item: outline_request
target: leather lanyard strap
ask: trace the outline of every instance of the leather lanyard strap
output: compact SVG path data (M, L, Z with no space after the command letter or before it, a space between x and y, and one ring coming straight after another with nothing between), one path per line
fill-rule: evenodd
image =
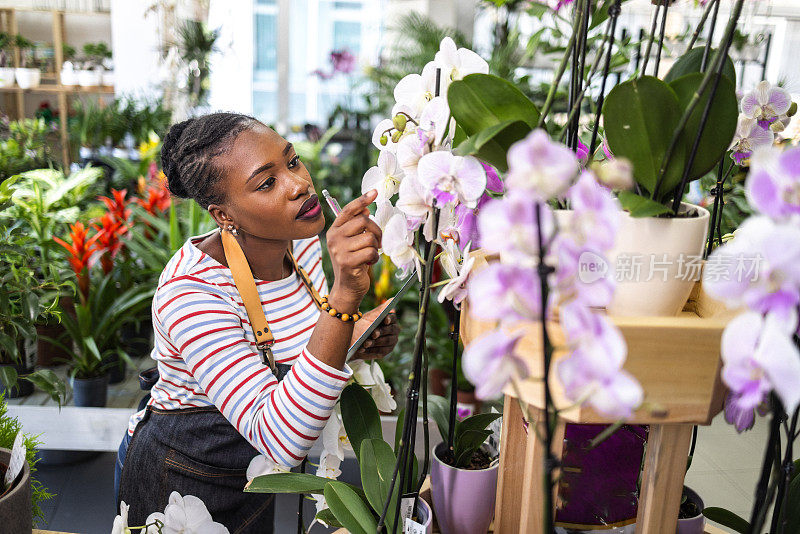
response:
M279 375L270 346L274 343L274 337L269 326L263 309L258 291L249 264L243 251L233 235L226 231L221 231L221 238L226 259L235 284L244 304L249 320L254 332L257 346L262 352L268 365L275 375ZM305 270L296 262L290 250L286 250L291 263L314 300L318 308L321 309L321 299Z

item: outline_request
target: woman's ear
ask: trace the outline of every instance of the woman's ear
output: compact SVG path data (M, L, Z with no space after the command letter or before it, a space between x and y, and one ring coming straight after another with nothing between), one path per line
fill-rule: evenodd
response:
M209 213L214 220L221 229L225 229L230 225L234 225L233 219L230 217L222 207L216 204L210 204L207 209L208 209Z

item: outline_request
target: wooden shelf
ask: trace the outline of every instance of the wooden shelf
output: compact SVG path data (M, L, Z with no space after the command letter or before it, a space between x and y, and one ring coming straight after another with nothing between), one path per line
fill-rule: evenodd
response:
M115 90L113 86L95 86L91 87L71 86L67 86L52 84L44 84L33 88L23 89L17 86L5 87L0 87L0 92L17 93L27 94L36 93L53 93L76 94L114 94Z

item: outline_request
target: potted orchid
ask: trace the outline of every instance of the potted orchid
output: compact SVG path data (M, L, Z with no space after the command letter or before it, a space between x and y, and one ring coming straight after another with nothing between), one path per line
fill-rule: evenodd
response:
M13 37L6 32L0 32L0 87L11 87L14 83L14 69L11 63L11 52L13 45Z
M34 43L18 34L15 38L15 45L19 51L20 55L20 66L15 69L15 76L18 86L23 89L33 88L39 85L41 77L41 72L35 64L33 53Z

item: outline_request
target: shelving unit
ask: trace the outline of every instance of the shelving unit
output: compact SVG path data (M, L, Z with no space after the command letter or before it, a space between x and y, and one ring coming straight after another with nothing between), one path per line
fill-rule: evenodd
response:
M52 28L54 55L54 72L42 73L42 84L34 88L24 89L16 86L8 87L0 87L0 93L6 94L6 109L12 109L8 102L12 100L16 113L16 118L21 119L25 117L25 96L33 94L56 94L59 114L59 127L62 161L66 169L70 163L68 129L68 115L69 95L102 94L114 94L114 88L107 86L90 87L68 86L61 85L60 74L63 63L63 44L66 40L65 17L69 12L55 10L47 11L32 9L2 8L0 12L0 31L5 31L13 35L18 33L18 24L17 11L32 12L45 14L50 13L52 17ZM20 51L15 48L13 56L13 66L17 68L20 64ZM109 16L108 12L95 12L99 16ZM81 12L80 14L94 14Z

